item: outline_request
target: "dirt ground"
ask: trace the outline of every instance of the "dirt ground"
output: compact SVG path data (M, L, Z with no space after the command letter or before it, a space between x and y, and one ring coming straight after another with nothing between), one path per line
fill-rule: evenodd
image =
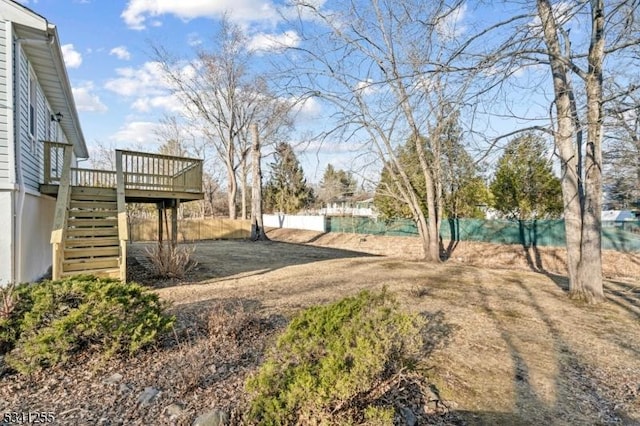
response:
M640 255L605 253L606 293L609 301L598 306L586 306L567 299L561 250L528 251L521 248L459 243L448 261L437 265L421 262L418 239L270 230L271 242L217 241L197 243L194 256L198 266L182 281L157 281L145 269L145 244L133 244L130 251L132 277L155 288L162 298L172 303L172 310L178 317L175 334L153 349L130 359L116 359L103 363L91 359L26 378L8 374L0 378L0 406L5 412L45 410L56 413L58 424L191 424L197 415L215 407L231 413L242 408L244 379L257 368L266 350L294 312L314 304L330 302L365 289L380 289L384 286L396 294L406 308L429 317L428 332L434 349L427 355L428 378L450 410L450 416L441 419L418 417L420 424L551 424L555 425L640 424ZM139 395L148 386L161 392L150 404L141 404ZM223 334L211 330L222 322L232 327ZM123 376L115 385L106 379L117 373Z

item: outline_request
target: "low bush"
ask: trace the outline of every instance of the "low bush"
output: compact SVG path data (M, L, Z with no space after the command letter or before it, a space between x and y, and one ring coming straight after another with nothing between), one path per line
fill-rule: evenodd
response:
M161 278L181 278L198 264L191 258L195 250L195 247L180 246L169 244L164 244L160 242L158 244L146 249L148 257L152 265L151 270L154 276Z
M65 363L75 354L84 350L100 353L105 359L117 353L132 354L155 341L159 334L169 330L174 322L174 317L163 314L164 306L156 294L135 283L124 283L111 279L101 279L90 276L76 276L62 280L20 285L16 289L18 296L17 307L6 321L0 323L0 336L5 336L5 360L8 366L22 373L27 373L46 367Z
M295 316L255 376L247 381L246 386L251 395L248 421L252 423L274 425L297 424L393 424L394 409L377 401L397 375L416 367L424 343L421 331L424 325L423 317L402 312L393 297L384 290L380 293L364 292L329 305L310 308Z
M19 326L18 321L25 309L28 309L30 305L24 286L18 286L14 284L10 284L5 287L0 287L0 355L9 351L13 346L19 335Z

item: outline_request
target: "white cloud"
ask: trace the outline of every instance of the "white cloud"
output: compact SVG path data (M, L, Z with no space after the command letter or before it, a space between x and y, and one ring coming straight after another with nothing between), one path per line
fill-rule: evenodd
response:
M159 95L161 96L146 97L142 97L135 100L131 106L131 108L139 112L148 112L154 109L161 109L168 112L175 113L184 113L186 112L181 100L175 95Z
M299 45L301 40L297 32L291 30L280 34L273 34L259 33L252 37L248 44L248 49L256 52L279 51L289 47L295 47Z
M138 112L146 113L154 110L161 110L171 113L187 113L182 102L173 92L171 85L165 77L161 64L157 62L147 62L138 68L129 67L116 69L117 77L106 81L104 88L132 101L131 108ZM184 64L177 71L186 79L194 78L195 72L192 64Z
M314 123L323 117L323 106L317 98L309 97L304 99L296 98L289 98L285 100L292 105L292 114L296 124L303 126L309 124Z
M82 57L80 53L74 49L74 44L66 44L61 46L63 56L65 63L68 68L78 68L82 63Z
M357 83L355 87L356 91L360 91L362 95L367 95L375 93L377 90L375 86L374 87L374 83L373 79L368 79L365 81L361 81Z
M199 46L203 44L203 41L199 34L195 32L193 32L188 34L187 39L188 45L194 47Z
M129 28L139 30L145 29L149 20L165 14L173 15L181 19L188 20L200 17L219 18L228 12L231 19L242 22L278 20L279 16L273 3L269 0L220 0L214 1L206 0L171 1L163 0L130 0L121 15L122 18Z
M155 122L139 121L134 121L126 124L117 131L110 139L119 142L125 143L129 146L135 144L151 144L156 143L156 131L159 124Z
M106 82L105 88L118 94L126 97L139 96L141 97L153 95L160 95L164 94L168 88L162 69L161 64L157 62L146 62L138 69L130 67L116 69L117 78L111 79Z
M462 5L451 10L438 21L436 25L436 29L441 37L444 39L453 39L459 37L466 31L466 26L462 23L466 15L467 8L466 4L462 4Z
M131 59L131 55L126 46L118 46L110 50L112 51L108 54L116 56L118 59L123 60L127 60L127 61Z
M94 84L91 82L86 82L77 87L73 87L72 90L76 105L79 111L96 112L106 112L108 109L106 105L102 102L97 94L93 93L94 89Z

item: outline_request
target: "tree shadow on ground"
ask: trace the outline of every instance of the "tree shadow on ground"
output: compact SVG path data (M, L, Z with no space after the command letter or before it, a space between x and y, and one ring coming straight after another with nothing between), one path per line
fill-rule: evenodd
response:
M263 274L286 267L336 259L374 257L378 257L373 254L348 250L294 243L269 241L225 240L214 240L212 241L202 241L190 246L195 247L192 259L196 262L196 266L181 279L160 279L153 275L146 248L155 243L139 243L131 244L128 249L128 279L158 288L167 287L187 283L195 283L206 280L214 280L219 281L239 275L246 276Z
M640 286L625 282L616 280L607 280L603 280L604 291L607 302L619 306L632 315L640 319ZM550 278L555 285L568 295L569 292L569 277L556 274L547 271L545 275Z
M571 412L575 407L576 401L583 401L584 406L580 406L581 416L583 407L587 409L586 413L597 414L602 424L618 424L621 418L625 421L633 421L617 410L618 402L608 398L603 392L600 384L591 372L592 367L586 362L564 337L552 318L525 282L514 278L511 282L525 297L526 302L535 312L536 321L542 324L551 341L551 352L557 372L554 379L554 401L550 403L545 401L533 383L530 371L531 354L523 353L523 340L527 340L517 328L513 328L513 319L502 317L495 307L497 302L491 300L495 295L483 288L479 281L476 290L482 302L483 311L495 326L505 344L512 362L513 380L515 395L515 411L511 413L498 412L458 411L454 413L468 425L481 425L506 424L510 425L557 424L569 424L583 421L574 417Z

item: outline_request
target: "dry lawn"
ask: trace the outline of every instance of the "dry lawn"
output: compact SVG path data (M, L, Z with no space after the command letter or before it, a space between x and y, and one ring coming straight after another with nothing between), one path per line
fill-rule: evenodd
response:
M605 262L609 279L605 285L609 301L599 306L584 306L566 298L567 279L563 277L559 251L526 254L522 247L504 247L476 244L456 247L449 262L437 265L419 262L419 247L414 239L309 233L271 230L272 242L216 241L199 243L194 254L199 266L182 282L157 282L138 270L136 278L154 285L162 298L171 301L179 319L176 334L177 344L168 342L154 352L96 367L76 366L23 380L14 376L0 378L0 404L11 410L45 409L59 413L73 409L64 400L75 396L68 383L93 390L77 393L75 402L86 414L79 418L77 410L58 417L62 425L105 419L104 424L191 424L195 415L215 406L233 410L243 398L242 381L258 366L263 354L291 315L302 308L339 299L365 289L389 288L409 310L425 313L430 319L428 332L433 344L428 375L452 411L451 424L551 424L555 425L640 424L640 256L607 253ZM95 383L115 372L123 373L132 390L128 396L114 396L113 388ZM163 392L155 403L143 408L134 402L143 386L158 386ZM185 408L178 418L169 418L165 408L176 401ZM230 322L221 312L221 305L237 313ZM133 245L131 253L142 260L143 245ZM231 335L236 345L229 349L218 345ZM200 328L217 331L204 340ZM48 391L33 394L34 386L46 386ZM216 328L218 323L227 324L222 332ZM88 412L99 408L99 416Z

